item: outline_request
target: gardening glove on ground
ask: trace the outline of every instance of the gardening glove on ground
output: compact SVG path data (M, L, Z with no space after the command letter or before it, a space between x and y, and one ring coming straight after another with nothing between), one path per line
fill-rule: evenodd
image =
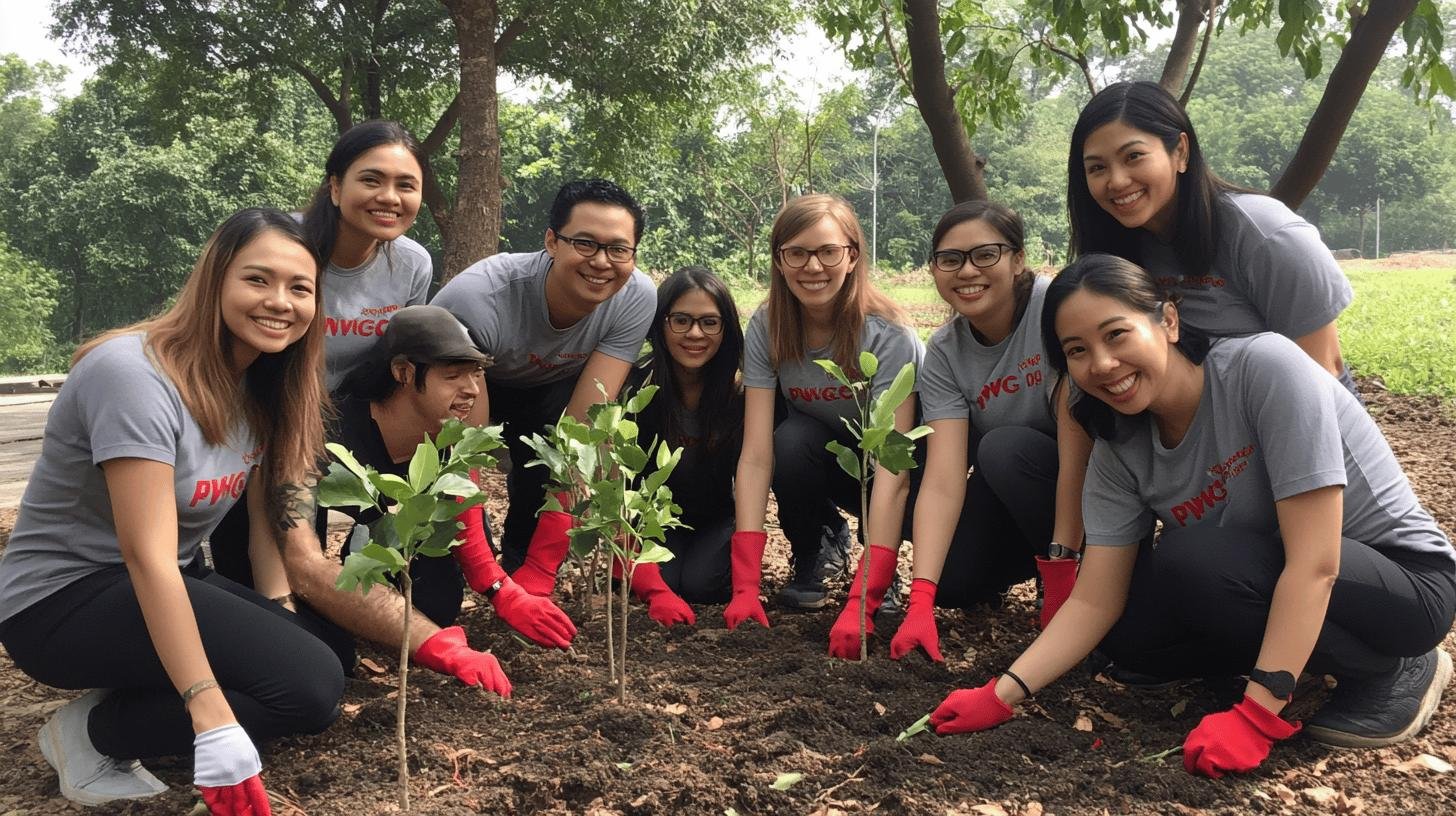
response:
M920 578L912 581L906 616L890 644L890 656L897 661L918 647L922 647L933 662L943 662L933 610L937 584L929 579Z
M631 590L633 595L648 605L648 615L662 625L669 628L677 624L695 625L696 617L691 607L679 596L670 589L661 576L660 567L655 563L638 563L632 571ZM614 573L621 574L621 562L614 558Z
M497 581L507 578L507 574L498 564L485 527L483 505L476 505L457 515L457 521L464 524L464 529L456 536L458 543L453 552L467 582L474 592L483 593Z
M212 816L271 816L270 805L261 781L261 760L254 744L241 726L235 723L198 733L194 739L194 784L200 792Z
M1078 561L1074 558L1061 558L1055 559L1036 557L1036 566L1043 583L1043 599L1039 623L1040 629L1044 630L1071 593L1077 577Z
M459 625L441 629L422 643L413 656L415 662L439 673L452 675L467 685L480 686L505 698L510 698L511 686L496 658L492 654L475 651L468 646L463 629Z
M860 653L859 643L860 603L861 592L866 580L865 557L862 556L844 608L830 631L829 644L829 654L834 657L852 660L858 660ZM866 636L874 632L873 617L881 605L894 577L898 550L872 544L865 553L869 556L868 581L865 611L865 624Z
M505 577L499 589L491 599L498 617L512 628L537 644L549 648L568 649L578 630L567 615L548 598L530 594L509 577Z
M511 577L526 591L536 596L550 596L554 590L557 573L568 552L570 544L568 533L573 525L573 518L569 513L558 511L544 511L540 515L528 547L524 562ZM563 507L569 505L569 497L563 493L556 496Z
M759 596L762 558L766 543L766 533L761 531L736 531L730 539L732 597L724 612L725 623L730 632L746 620L755 620L768 629L769 624Z
M1200 774L1219 779L1227 772L1246 772L1255 769L1268 755L1274 741L1288 738L1300 730L1302 724L1287 722L1246 695L1242 701L1227 711L1206 715L1184 740L1183 755L1185 770L1192 774Z
M1015 715L1013 709L996 695L995 688L998 678L993 678L983 686L975 689L962 689L954 691L931 713L930 722L939 736L987 730L1009 720Z

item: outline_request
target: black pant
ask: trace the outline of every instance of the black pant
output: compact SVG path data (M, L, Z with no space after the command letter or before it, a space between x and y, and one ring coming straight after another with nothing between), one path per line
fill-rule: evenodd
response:
M803 413L791 409L774 430L774 466L772 485L777 502L780 525L790 545L795 565L812 565L817 554L823 528L836 530L844 525L839 508L858 518L861 510L859 482L843 471L825 445L834 439L856 451L856 442L843 426L835 429ZM916 443L917 467L910 470L910 491L902 524L901 539L910 537L913 507L924 463L924 443ZM871 542L876 545L897 547L901 542ZM861 538L868 534L862 529Z
M1275 585L1284 565L1283 547L1279 537L1244 529L1204 526L1163 531L1157 546L1141 545L1125 612L1103 642L1101 650L1118 663L1139 672L1168 677L1188 677L1245 674L1254 666L1263 638ZM1331 674L1340 679L1385 675L1395 668L1398 658L1424 654L1444 639L1456 614L1456 579L1448 559L1411 553L1381 551L1347 537L1341 542L1340 573L1332 591L1325 621L1307 666L1309 672Z
M546 436L546 427L554 425L568 405L576 384L576 378L572 377L543 385L519 388L489 382L488 389L493 420L504 424L504 437L510 453L511 469L507 476L508 509L501 538L500 566L511 574L523 563L550 478L549 470L540 466L526 467L537 456L521 439L537 433Z
M0 639L19 668L38 682L64 689L108 688L114 690L89 715L89 736L99 752L120 759L191 754L194 734L191 719L157 655L125 566L106 568L72 584L7 621ZM205 569L191 569L183 577L210 666L240 724L255 742L292 734L322 732L337 718L345 679L340 662L328 645L295 623L295 616L254 592Z
M418 557L411 562L412 606L442 628L453 625L459 614L464 596L463 576L453 557ZM209 541L214 571L247 588L253 587L252 569L248 554L249 519L245 509L245 497L238 501L209 536ZM327 545L327 509L320 508L314 529L321 547ZM337 624L325 622L334 629L325 639L337 649L343 639L349 639L352 655L352 637ZM347 541L341 554L346 558L350 551Z
M731 599L731 537L735 529L735 518L729 515L715 519L690 521L694 529L689 530L678 528L668 530L664 544L674 554L674 558L660 565L662 577L669 587L689 603L725 603Z
M1044 554L1054 529L1056 481L1059 467L1055 438L1030 427L1005 426L979 435L972 430L968 442L968 462L974 469L966 483L965 497L938 585L936 605L945 608L967 608L993 598L1011 586L1035 575L1035 555Z

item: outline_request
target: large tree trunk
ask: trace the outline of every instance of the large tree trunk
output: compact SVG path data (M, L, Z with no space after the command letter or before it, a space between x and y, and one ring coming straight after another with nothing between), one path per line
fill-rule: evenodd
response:
M1271 188L1270 194L1293 209L1299 206L1322 178L1375 69L1396 31L1415 9L1418 0L1371 0L1368 10L1355 25L1350 38L1331 73L1324 93L1314 113L1307 124L1303 138L1284 171Z
M1206 13L1211 13L1210 0L1178 0L1178 15L1175 32L1159 83L1170 94L1176 96L1182 91L1190 62L1198 41L1198 34Z
M983 177L984 159L974 152L964 125L954 104L954 98L946 78L943 47L940 38L938 6L936 0L906 0L906 32L911 61L912 92L932 138L932 144L954 202L985 200L988 196Z
M449 238L444 249L443 281L447 281L471 263L495 253L499 244L501 200L501 164L498 126L496 29L498 10L495 0L443 0L455 23L460 63L459 119L460 129L459 173L456 201L450 212Z

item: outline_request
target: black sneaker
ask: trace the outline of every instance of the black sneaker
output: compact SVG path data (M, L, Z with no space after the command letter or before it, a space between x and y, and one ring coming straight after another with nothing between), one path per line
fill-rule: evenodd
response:
M810 611L824 608L829 602L825 581L831 578L838 578L847 574L850 567L849 553L850 541L848 527L841 522L837 530L827 527L822 527L818 550L812 563L802 564L796 560L794 564L794 577L776 596L777 603L782 609Z
M851 539L847 524L841 521L837 529L826 526L821 528L820 545L813 566L814 577L820 582L849 575L852 566L850 557Z
M1452 658L1438 647L1418 657L1402 658L1394 672L1384 677L1344 682L1336 687L1327 703L1306 723L1304 730L1312 739L1331 746L1364 748L1389 746L1413 737L1425 726L1437 710L1442 692L1453 674Z

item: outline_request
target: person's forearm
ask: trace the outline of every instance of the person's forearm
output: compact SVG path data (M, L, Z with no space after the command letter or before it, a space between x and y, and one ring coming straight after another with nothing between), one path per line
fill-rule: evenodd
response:
M753 461L740 462L734 484L735 513L736 531L764 531L767 509L767 500L771 479L772 465Z
M1286 671L1298 678L1308 660L1323 625L1333 585L1337 575L1326 572L1313 565L1304 566L1288 565L1282 572L1276 584L1263 638L1255 667L1268 671ZM1260 684L1250 682L1245 690L1248 695L1269 710L1278 713L1287 702L1275 697Z
M248 534L248 553L255 591L267 598L274 599L287 596L291 591L282 561L281 553L273 539L274 533L273 525L269 523L266 514L266 500L258 483L254 481L254 489L246 492L246 499L249 523Z
M1025 682L1034 693L1049 685L1078 664L1101 642L1121 615L1121 608L1111 609L1078 597L1076 590L1043 632L1009 668ZM1001 676L995 690L1001 699L1013 705L1025 697L1020 687L1009 678Z
M203 646L195 615L181 574L175 562L158 560L127 561L127 569L154 649L175 689L180 695L201 681L215 680ZM193 721L194 729L197 733L236 722L236 718L220 689L211 689L197 694L187 707Z
M1055 499L1055 516L1053 532L1053 540L1066 547L1081 551L1084 534L1081 503L1085 470L1070 473L1064 468L1059 470L1057 481Z
M335 584L343 567L318 551L316 541L310 536L310 541L290 543L284 560L289 580L297 597L323 616L356 636L390 648L398 648L403 634L403 616L406 608L403 596L388 585L377 585L368 592L339 590ZM411 609L410 650L414 651L439 628L419 611Z
M882 468L877 467L869 499L869 515L867 527L867 543L898 550L901 540L905 507L909 493L909 470L894 474Z
M913 556L912 573L914 579L924 579L939 583L949 549L958 524L965 496L965 480L932 479L928 477L922 485L915 504L913 522Z

